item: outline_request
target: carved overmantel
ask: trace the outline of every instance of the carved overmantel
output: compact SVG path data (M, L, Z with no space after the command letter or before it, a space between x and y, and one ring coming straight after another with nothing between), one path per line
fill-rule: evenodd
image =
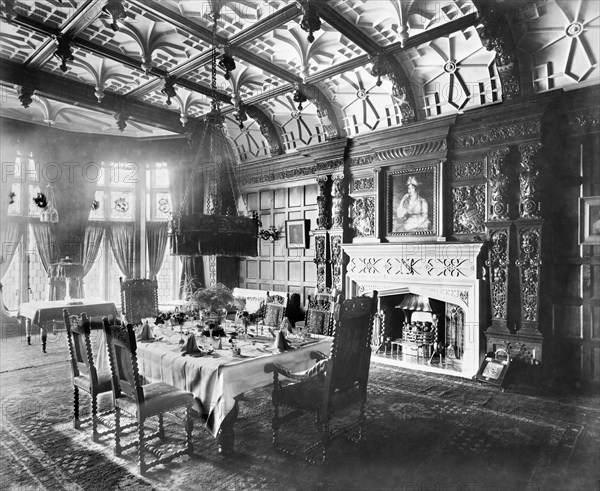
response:
M409 293L423 295L456 305L462 308L465 313L465 349L461 376L470 377L475 374L484 353L480 343L480 335L486 315L485 308L482 304L482 289L484 285L481 252L484 243L464 243L376 244L345 244L341 246L347 258L345 291L348 298L376 289L380 296L385 296Z

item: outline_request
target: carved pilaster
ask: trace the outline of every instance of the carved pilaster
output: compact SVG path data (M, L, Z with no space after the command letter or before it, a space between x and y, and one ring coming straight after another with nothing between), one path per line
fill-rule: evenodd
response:
M509 206L508 202L509 198L509 178L506 171L506 157L509 152L509 148L506 147L492 150L489 155L490 168L489 173L490 197L491 203L489 221L499 221L508 220L509 216Z
M343 258L341 245L342 245L342 234L333 234L330 236L331 258L331 266L332 288L336 289L340 293L342 290L342 272L343 263L342 265Z
M314 261L316 265L317 273L317 282L316 287L318 292L322 292L325 291L328 285L328 257L327 259L328 249L327 239L328 237L327 232L323 231L319 231L314 234L315 254Z
M538 156L541 148L541 142L533 144L524 144L519 146L519 150L521 154L519 177L520 193L519 216L523 219L540 219L540 203L537 198L539 194L538 186L539 170Z
M489 242L488 257L486 264L489 269L489 277L491 306L492 328L493 331L509 334L508 324L508 304L510 257L510 251L511 229L509 222L487 222Z
M320 176L315 179L318 185L318 190L319 190L317 198L318 211L317 224L317 228L320 230L324 230L328 228L329 224L328 201L327 187L328 185L328 176Z
M521 297L521 331L532 333L537 333L539 324L540 280L540 273L542 261L542 227L543 221L539 220L534 222L527 222L521 221L517 223L518 259L514 262L519 269L519 277Z
M343 212L344 190L344 175L340 173L332 175L332 188L331 192L332 202L332 210L331 214L332 220L332 228L337 229L343 228Z

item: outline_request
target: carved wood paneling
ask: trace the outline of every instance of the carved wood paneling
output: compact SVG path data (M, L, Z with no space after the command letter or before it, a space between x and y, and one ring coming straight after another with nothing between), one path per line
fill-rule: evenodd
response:
M492 150L489 155L489 163L490 167L489 174L490 196L490 214L489 221L507 220L509 217L509 178L507 174L507 165L505 161L506 157L509 152L509 147L500 148Z
M352 227L355 237L373 237L375 233L375 196L366 196L353 199L352 212Z
M453 232L456 234L468 234L484 232L485 208L485 184L480 185L456 187L452 189L452 200Z

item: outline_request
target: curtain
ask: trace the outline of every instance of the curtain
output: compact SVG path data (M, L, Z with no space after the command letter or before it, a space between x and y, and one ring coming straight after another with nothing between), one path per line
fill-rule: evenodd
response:
M107 233L111 249L118 266L125 276L125 279L132 279L134 275L135 253L135 226L133 222L117 223L107 223Z
M168 232L168 224L164 221L159 222L147 222L146 227L146 235L148 251L148 257L149 273L150 279L155 279L161 268L164 258L167 244Z
M49 277L49 283L48 300L57 300L65 298L66 288L66 282L64 278L55 278L51 277L51 264L56 263L61 259L61 252L52 227L50 223L44 223L36 220L31 223L31 228L36 241L37 251L43 267L46 273Z
M25 228L25 223L19 219L11 218L4 221L0 231L0 244L1 248L0 253L0 282L4 277L8 270L19 245Z
M104 236L104 225L95 225L91 224L85 228L83 240L80 253L81 259L83 265L84 277L89 273L97 260L103 236ZM78 290L76 298L84 298L84 287L83 282L78 284Z
M204 273L203 256L181 256L182 265L182 269L180 285L180 299L187 300L186 296L191 292L193 292L204 286Z

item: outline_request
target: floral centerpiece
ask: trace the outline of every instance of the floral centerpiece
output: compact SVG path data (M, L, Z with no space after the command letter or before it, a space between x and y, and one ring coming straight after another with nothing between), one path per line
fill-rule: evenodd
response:
M196 305L202 314L202 319L205 325L205 335L209 335L211 329L214 335L225 335L220 333L224 330L220 326L222 319L227 315L227 308L234 308L239 309L244 307L244 302L234 297L230 289L219 282L215 287L201 288L194 292L191 296L190 301Z

